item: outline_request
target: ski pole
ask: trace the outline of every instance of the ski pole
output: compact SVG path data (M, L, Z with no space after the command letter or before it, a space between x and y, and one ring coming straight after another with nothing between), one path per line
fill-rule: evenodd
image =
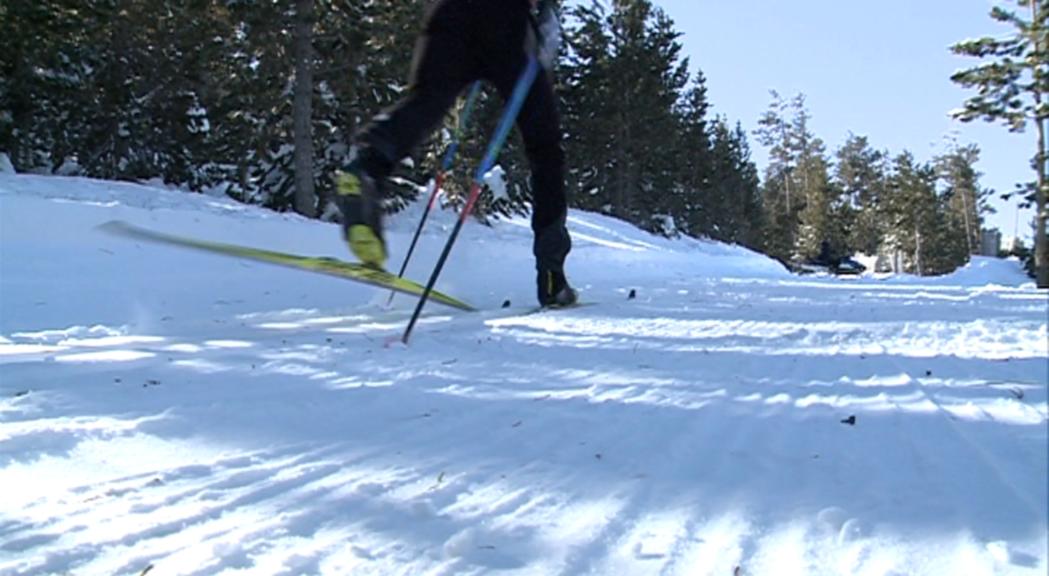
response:
M461 139L481 90L482 82L477 80L471 88L467 97L463 112L458 124L452 136L452 140L435 175L432 192L401 267L397 278L403 277L426 222L442 187L446 174L450 169L460 144ZM392 290L386 305L389 306L393 302L396 292Z
M468 199L421 296L402 338L402 342L406 344L428 298L436 283L442 269L463 226L473 209L482 189L485 175L491 170L530 91L533 83L539 72L540 66L535 55L530 55L525 69L518 80L507 106L489 144L486 154L475 175Z

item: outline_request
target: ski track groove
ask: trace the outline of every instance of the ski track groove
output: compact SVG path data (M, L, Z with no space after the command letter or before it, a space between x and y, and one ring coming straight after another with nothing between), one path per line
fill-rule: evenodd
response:
M1021 490L1014 483L1003 471L996 458L980 443L971 438L957 423L957 417L945 408L934 393L930 393L919 377L911 374L905 369L900 364L895 358L890 356L890 362L904 374L908 375L908 387L930 402L935 407L941 419L952 432L952 436L969 448L994 475L999 484L1007 488L1013 497L1024 504L1028 509L1032 517L1038 517L1038 505L1034 502ZM997 422L995 418L980 407L981 411L985 414L990 422Z
M147 528L112 539L97 539L79 547L90 551L97 546L118 546L130 548L152 541L160 541L170 536L198 527L204 529L208 539L215 539L229 531L215 532L207 530L207 525L218 519L229 510L235 510L247 504L262 504L293 492L291 488L302 485L302 479L311 480L330 474L333 468L329 467L305 474L301 477L277 482L272 482L258 486L258 482L242 484L227 484L226 488L233 493L231 499L224 501L213 501L212 505L203 507L188 515L153 524ZM85 554L74 554L66 556L49 556L44 565L66 565L75 567L85 558ZM74 525L66 530L75 532L89 530L89 524ZM254 488L237 495L237 488L250 488ZM126 518L133 519L136 514L129 514Z
M400 527L398 537L438 545L464 528L487 524L548 501L550 496L526 487L485 508L455 518L450 514L464 497L499 484L498 473L487 463L450 473L448 479L426 489L419 488L448 471L448 463L437 460L419 462L412 473L380 484L382 497L369 491L363 479L347 495L337 495L341 487L325 485L325 480L337 478L342 467L325 459L339 456L342 446L301 453L292 448L277 452L255 451L212 463L137 474L95 485L82 485L69 490L82 500L61 520L30 526L11 521L1 526L7 545L31 551L60 540L62 533L89 530L81 518L97 507L95 499L127 501L132 516L147 516L192 500L203 505L190 516L161 522L133 534L46 554L40 569L56 570L88 564L99 545L133 548L154 542L158 545L187 528L202 531L206 541L217 542L234 530L211 526L227 512L257 506L281 509L279 527L289 534L312 534L336 517L337 512L294 512L294 502L336 499L352 511L388 507L390 494L407 493L397 506L383 510L383 520L371 529L383 533L382 524ZM723 401L694 408L697 418L677 434L672 445L659 447L672 461L696 455L689 442L696 437L717 437L722 448L709 456L708 469L716 476L728 473L758 445L771 450L771 457L750 462L749 470L761 469L740 488L765 491L784 463L796 459L804 477L817 473L803 454L791 452L790 431L798 427L810 436L814 420L834 422L839 408L820 404L802 409L793 403L812 391L804 362L796 359L772 381L755 381L748 372L740 381L691 383L672 370L651 370L655 376L679 381L656 390L670 397L728 389L737 395L760 393L762 401L786 393L792 401L787 404L765 404L757 411L775 423L759 430L752 417L703 419L709 409L736 411L736 405ZM456 442L471 430L493 429L488 441L497 442L521 433L510 426L513 420L529 422L531 411L551 412L538 420L560 419L575 406L597 411L605 401L625 404L653 392L652 386L572 382L563 387L549 386L549 392L572 393L572 397L526 403L527 413L500 410L452 417L440 414L405 424L408 439L429 437L430 446L442 454L463 454ZM624 503L586 543L568 549L560 574L600 573L619 551L637 561L637 554L625 549L651 510L658 506L657 487L646 476L631 478L622 469L600 473L621 483L615 494ZM503 333L488 326L488 320L524 317L531 314L513 311L498 315L457 317L415 337L444 356L467 357L498 347L510 360L526 366L539 346L520 343L507 347L503 341L546 332L519 328ZM1036 505L1011 483L989 451L965 433L940 398L894 356L887 352L877 359L908 377L908 384L888 394L898 420L905 423L909 413L898 401L905 389L934 405L943 430L980 459L1003 485L1037 517ZM708 505L689 510L666 556L652 566L660 574L689 573L685 564L695 557L708 555L710 546L696 537L719 511ZM271 548L265 539L274 526L265 523L242 533L245 542L229 554L216 554L195 573L206 575L222 568L252 568L251 556ZM580 457L600 447L606 464L616 459L616 429L602 437L585 436L588 448L563 451L554 459L529 461L522 475L542 475L563 458ZM623 336L609 344L635 350L636 357L657 366L681 353L671 349L692 339L656 340L655 346L638 347L652 338ZM766 543L764 530L744 522L739 538L715 551L737 554L743 575ZM286 339L317 340L331 326L262 335L254 352L271 353L295 345ZM477 563L477 553L456 558L424 557L430 570L447 573L484 573L487 566ZM936 453L914 442L898 425L891 430L908 451L912 464L935 476ZM401 388L432 388L449 383L438 371L443 363L435 360L434 366L397 382ZM335 547L334 543L298 555L298 570L315 571ZM838 342L820 342L821 334L801 329L770 344L834 345ZM118 572L134 572L155 561L160 569L164 561L146 553L128 560ZM237 349L206 350L209 358L237 358L240 365L254 358ZM746 343L731 334L721 339L699 339L700 345L727 346ZM334 362L344 362L367 351L339 349ZM556 312L571 318L584 318L599 311L585 309ZM815 570L820 559L809 546L803 553L807 566ZM871 551L863 547L850 567L862 569ZM615 304L600 312L617 317L629 304ZM494 393L511 387L494 378L486 383ZM379 457L370 453L347 464L366 465ZM169 494L149 502L153 487ZM274 473L291 472L291 478L268 480ZM463 343L486 342L479 350L469 350ZM650 306L653 315L667 315L667 308ZM442 342L440 335L453 331L461 336ZM590 352L583 351L577 364L585 365ZM161 486L149 486L148 480L161 479ZM30 503L29 508L48 504L47 500ZM878 363L869 370L884 374ZM477 321L475 330L462 327ZM831 434L848 432L829 427Z
M171 494L170 482L162 482L158 485L140 483L146 478L164 479L170 472L159 470L138 474L108 482L94 490L94 494L80 500L80 505L64 516L41 525L20 526L18 532L28 532L31 539L34 532L56 528L59 534L87 532L91 527L91 521L82 521L80 517L90 514L97 505L96 499L108 500L108 506L126 507L124 518L133 519L137 517L149 518L154 513L188 500L199 502L209 500L206 495L217 487L219 491L231 495L227 500L211 499L210 506L202 508L192 515L154 524L135 533L116 538L91 541L90 545L130 546L151 540L157 540L194 526L202 526L219 517L228 510L238 508L244 505L261 503L290 492L305 479L320 477L331 473L332 467L318 467L312 461L320 452L302 454L282 461L275 452L273 460L256 460L249 471L235 469L226 476L202 485L192 485ZM259 486L261 479L276 470L303 469L304 474L287 480ZM74 553L69 555L45 558L44 565L75 565L84 555ZM200 464L173 469L170 474L175 481L186 478L185 469L200 469ZM227 464L245 460L245 455L214 462L209 468L226 468ZM93 492L88 485L73 489L72 493L83 495ZM168 491L155 501L145 501L153 492ZM202 478L198 470L188 476L193 479ZM254 459L262 454L254 454L246 458ZM126 486L134 480L134 486Z

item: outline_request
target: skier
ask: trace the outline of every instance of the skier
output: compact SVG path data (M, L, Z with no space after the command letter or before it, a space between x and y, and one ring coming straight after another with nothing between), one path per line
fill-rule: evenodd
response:
M564 261L572 246L566 226L567 204L564 186L564 158L559 117L549 69L557 55L560 39L560 28L554 8L545 0L438 0L429 8L422 35L418 41L407 95L397 104L377 117L356 136L357 153L344 171L336 172L336 202L342 214L343 233L353 253L365 264L383 268L387 256L382 230L383 183L395 165L435 128L465 86L480 78L493 84L506 101L532 54L543 64L517 118L530 166L533 197L532 227L534 235L533 252L536 260L538 301L543 306L565 306L575 303L577 296L564 275Z

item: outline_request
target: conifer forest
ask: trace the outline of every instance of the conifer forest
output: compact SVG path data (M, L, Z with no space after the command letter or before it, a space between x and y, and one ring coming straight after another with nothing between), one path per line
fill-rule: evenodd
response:
M1031 134L1032 170L1015 191L990 190L981 183L979 145L954 141L932 158L907 150L889 150L842 125L838 134L816 135L805 95L770 92L768 108L760 118L726 118L710 100L702 63L683 57L683 37L658 2L647 0L589 0L561 5L564 39L554 71L568 165L566 179L572 207L611 215L663 236L684 235L743 245L788 264L860 254L885 255L896 271L925 275L950 273L979 251L990 198L1002 193L1037 206L1034 264L1040 267L1039 286L1047 286L1045 246L1045 125L1049 115L1049 6L1037 0L1020 0L991 14L995 20L1016 25L1014 38L965 41L946 49L975 58L951 80L960 85L958 119L994 121ZM397 101L405 86L427 0L2 0L0 8L0 146L17 171L160 182L189 191L228 195L241 201L327 220L339 217L331 203L332 175L352 157L354 133L373 116ZM504 103L489 86L464 133L457 162L446 181L445 203L460 203ZM458 120L455 109L430 139L397 168L387 208L394 212L413 199L435 170ZM507 196L487 195L477 216L486 219L527 211L530 192L527 164L518 135L514 135L499 159ZM823 138L845 136L843 146L830 150ZM759 167L753 156L758 146L767 154L767 164Z

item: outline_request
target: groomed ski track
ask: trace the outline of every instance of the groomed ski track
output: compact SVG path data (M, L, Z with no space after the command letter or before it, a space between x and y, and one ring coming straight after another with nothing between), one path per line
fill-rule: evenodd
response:
M1044 574L1047 567L1047 298L1001 262L982 260L944 279L799 278L742 249L701 242L659 240L604 217L573 212L571 277L592 306L529 315L533 285L527 221L466 227L439 288L491 312L472 315L431 307L408 346L387 343L401 334L412 300L398 297L393 312L380 309L387 293L307 274L115 239L94 232L94 225L116 218L215 239L341 257L337 227L232 204L226 200L109 182L0 174L0 574L506 574ZM422 277L453 219L442 213L427 233L410 275ZM393 253L408 243L414 208L391 222ZM508 298L516 310L497 309Z

